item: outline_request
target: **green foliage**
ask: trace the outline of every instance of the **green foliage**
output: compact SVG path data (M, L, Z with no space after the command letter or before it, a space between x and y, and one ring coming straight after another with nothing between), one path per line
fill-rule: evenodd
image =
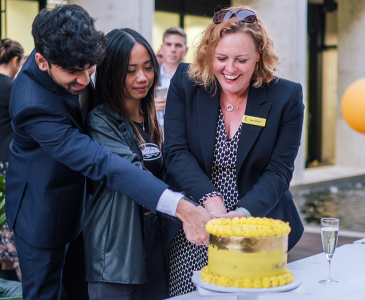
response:
M22 294L22 287L20 282L4 280L5 279L0 278L0 299L17 300L21 300L23 299ZM4 175L0 175L0 228L6 223L5 210L5 177Z
M0 299L17 300L22 300L22 286L20 282L14 281L5 280L1 278L0 279Z
M0 228L6 223L5 208L5 177L4 175L0 175Z

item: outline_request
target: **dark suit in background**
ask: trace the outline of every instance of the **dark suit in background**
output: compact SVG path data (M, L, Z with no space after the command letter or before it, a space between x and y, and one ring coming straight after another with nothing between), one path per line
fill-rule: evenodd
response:
M246 209L255 217L265 217L279 219L290 223L291 231L289 238L289 250L299 241L304 229L293 201L289 186L294 168L294 163L300 144L302 129L304 106L302 100L302 92L300 84L281 79L275 80L258 88L250 87L248 97L245 115L267 119L265 127L246 124L242 124L241 133L239 138L236 168L237 176L237 185L239 196L237 205ZM180 64L171 82L167 102L165 118L165 132L164 155L169 174L172 179L171 186L177 190L183 190L197 200L208 193L217 190L211 181L217 127L220 105L220 90L208 90L194 84L186 74L188 64Z
M9 145L13 137L13 133L11 125L11 120L9 114L9 103L11 88L13 83L13 79L3 74L0 74L0 129L1 133L0 144L0 162L8 162L9 156ZM1 174L1 168L0 170L0 176Z
M9 104L11 89L14 79L4 74L0 74L0 174L5 176L8 168L9 154L9 145L13 137L13 134L9 112ZM4 262L17 262L18 257L14 243L14 237L13 232L10 231L8 225L4 224L0 229L0 265ZM12 280L18 280L18 276L16 274L15 269L8 270L6 269L0 269L0 278Z
M55 84L47 72L41 72L35 60L35 51L33 51L14 83L10 101L10 112L14 133L14 138L10 146L9 168L6 185L6 214L9 226L15 233L15 240L18 251L23 278L23 292L27 299L57 299L60 289L60 282L57 283L57 278L61 278L63 263L67 252L65 268L67 272L63 278L65 289L71 299L87 299L87 289L84 295L83 290L78 284L85 279L80 264L84 264L83 257L80 262L82 247L80 235L86 202L85 187L85 176L97 181L103 181L114 190L120 191L132 199L136 199L156 214L156 205L162 193L168 186L151 175L139 169L84 134L82 118L78 98ZM75 252L67 250L75 241ZM67 268L68 258L72 261Z

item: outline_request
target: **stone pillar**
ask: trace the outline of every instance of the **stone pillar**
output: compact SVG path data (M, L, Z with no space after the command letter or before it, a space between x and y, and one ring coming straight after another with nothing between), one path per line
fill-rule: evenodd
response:
M238 3L249 6L258 11L258 17L262 17L273 39L275 47L281 56L280 62L281 71L277 73L278 76L284 78L300 83L303 88L303 101L306 102L307 68L307 0L282 0L278 1L266 0L232 0L231 4ZM295 164L295 170L292 182L293 185L303 183L303 175L305 164L305 147L306 125L304 124L303 128L302 143Z
M152 44L152 31L154 20L154 0L135 0L131 1L109 0L69 0L68 4L78 4L87 10L92 17L96 19L96 28L106 33L114 29L127 27L136 30L145 37L150 44Z
M336 144L336 164L342 166L348 166L365 167L365 135L357 133L346 124L341 114L341 100L345 90L350 84L359 79L365 77L365 61L364 57L365 37L365 1L353 0L338 0L338 35L339 39L338 48L338 104L337 121Z

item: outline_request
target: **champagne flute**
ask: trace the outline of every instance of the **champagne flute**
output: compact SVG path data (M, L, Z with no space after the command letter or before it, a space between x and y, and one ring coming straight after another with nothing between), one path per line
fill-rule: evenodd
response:
M320 284L331 285L335 285L339 283L338 281L331 279L330 275L331 269L331 260L336 248L338 238L339 224L339 219L335 218L321 218L321 233L323 249L327 259L329 263L329 269L328 278L323 280L319 281Z

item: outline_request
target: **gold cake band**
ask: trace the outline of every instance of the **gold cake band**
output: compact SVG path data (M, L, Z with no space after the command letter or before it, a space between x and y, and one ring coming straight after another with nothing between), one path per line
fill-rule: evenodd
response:
M288 235L280 236L260 238L249 238L249 239L241 237L221 237L210 234L210 245L216 247L220 250L230 250L235 249L239 253L260 253L261 251L265 251L270 252L278 248L283 248L287 249L288 245Z
M210 272L208 266L206 266L201 269L201 279L206 282L220 286L240 288L268 288L272 287L283 286L292 282L293 282L293 273L289 270L287 268L284 274L277 276L258 278L253 279L249 278L241 279L236 279L234 278L221 276Z

